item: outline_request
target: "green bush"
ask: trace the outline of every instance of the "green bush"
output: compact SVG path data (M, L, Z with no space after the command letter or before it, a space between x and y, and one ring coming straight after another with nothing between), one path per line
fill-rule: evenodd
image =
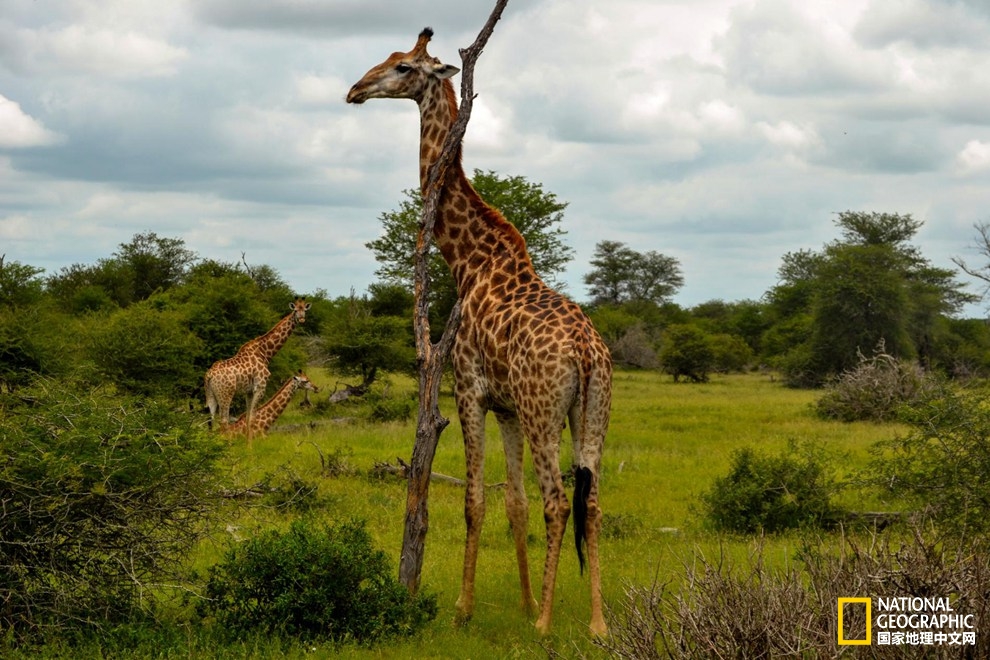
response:
M407 398L393 398L386 395L374 396L369 397L371 408L369 414L369 419L374 422L406 421L410 419L413 413L414 405L412 400Z
M986 404L986 392L957 390L944 386L927 394L924 400L902 410L901 420L910 425L910 433L875 444L868 473L873 484L886 492L907 498L910 504L924 510L945 531L953 534L984 533L990 529L990 411Z
M204 433L197 421L163 403L112 396L103 390L78 391L57 383L41 382L0 399L0 557L0 629L25 638L73 628L91 629L110 626L133 617L146 603L153 584L177 584L185 555L207 532L218 503L217 459L223 454L223 442Z
M89 352L101 377L130 393L145 395L164 395L173 396L192 393L201 381L201 374L195 366L196 357L203 352L203 342L186 327L183 315L173 311L159 311L145 301L111 314L103 325L94 330L90 340Z
M215 617L218 626L236 638L258 633L281 634L316 640L375 642L388 637L414 633L437 615L436 596L412 595L391 575L393 568L384 552L374 549L363 522L354 521L326 527L302 520L294 523L287 532L268 531L229 550L222 561L211 569L206 591L207 599L200 608L201 614Z
M718 530L744 533L773 532L809 525L827 527L833 523L838 512L831 502L831 496L838 489L828 467L813 455L817 450L809 445L800 450L792 443L785 453L775 456L764 455L748 447L735 451L732 458L732 468L727 476L716 479L712 489L702 496L706 519Z

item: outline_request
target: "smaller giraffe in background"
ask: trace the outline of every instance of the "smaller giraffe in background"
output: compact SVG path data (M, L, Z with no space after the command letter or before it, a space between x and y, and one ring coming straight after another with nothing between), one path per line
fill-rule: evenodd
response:
M206 373L204 383L207 404L211 418L211 426L218 412L222 430L229 425L230 407L236 394L244 392L247 396L247 407L246 414L249 440L251 436L250 420L255 407L264 394L270 372L268 366L271 359L285 343L298 323L305 323L305 315L311 304L300 298L289 305L292 311L265 334L243 344L233 357L215 362Z
M250 437L249 431L262 437L270 430L274 423L284 411L296 391L301 389L306 391L319 392L319 388L313 384L301 369L297 374L288 379L276 393L266 402L255 410L250 429L248 429L247 416L243 415L234 422L224 429L223 433L230 436L246 434Z

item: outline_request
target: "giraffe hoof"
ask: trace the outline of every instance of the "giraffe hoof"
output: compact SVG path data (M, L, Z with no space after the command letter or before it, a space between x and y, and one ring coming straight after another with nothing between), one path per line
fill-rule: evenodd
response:
M550 621L546 621L541 617L535 624L536 631L541 637L545 637L549 635L551 631L551 625Z
M539 612L539 603L534 599L530 599L522 601L522 610L526 615L531 617L535 615Z
M608 629L606 624L602 621L592 621L589 626L590 632L593 637L599 638L603 638L608 636Z

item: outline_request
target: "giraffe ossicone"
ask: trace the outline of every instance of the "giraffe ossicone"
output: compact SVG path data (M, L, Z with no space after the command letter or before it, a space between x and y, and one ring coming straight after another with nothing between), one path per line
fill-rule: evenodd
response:
M506 507L514 539L524 610L538 609L537 627L542 634L550 631L558 560L571 506L564 491L559 462L562 428L570 424L576 480L575 539L582 568L584 563L582 548L587 548L591 595L591 631L599 636L607 632L602 610L599 540L602 515L598 498L602 452L610 414L612 361L604 342L580 307L546 285L535 271L522 235L496 210L483 201L464 174L459 149L441 184L441 198L433 236L456 281L461 302L461 322L452 354L458 415L463 429L466 460L465 518L467 527L462 584L456 606L458 621L466 621L473 614L476 565L484 513L484 429L486 413L493 412L500 428L507 465ZM366 73L348 92L347 102L360 103L373 98L403 98L415 100L420 110L420 182L424 189L430 166L436 161L457 114L456 96L450 78L459 70L429 55L426 48L434 32L426 27L410 52L396 52ZM540 487L548 543L539 605L533 598L528 566L527 537L528 503L523 484L524 441L529 444Z

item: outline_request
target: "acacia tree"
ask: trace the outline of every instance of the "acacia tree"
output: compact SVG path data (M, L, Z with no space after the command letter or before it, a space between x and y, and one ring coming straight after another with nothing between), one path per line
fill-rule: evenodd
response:
M629 302L650 302L659 306L667 302L685 282L677 259L654 251L640 253L617 241L606 240L598 242L591 262L592 270L584 276L584 282L588 285L592 305L619 305Z
M536 272L552 286L560 288L562 284L555 279L573 256L573 249L562 242L566 233L561 227L567 203L559 201L554 193L545 191L542 184L531 182L521 176L501 176L494 172L475 169L471 183L486 202L498 210L523 234ZM380 237L365 244L373 252L380 266L376 273L384 284L401 286L413 291L413 262L423 202L420 190L404 190L406 198L401 201L398 209L384 213L379 218L385 230ZM457 298L456 286L451 273L439 252L434 252L428 264L431 287L431 318L445 320Z
M808 338L785 357L782 365L789 382L794 385L820 385L827 377L855 366L858 352L867 353L883 339L889 353L897 357L930 363L941 331L940 319L958 312L963 304L974 299L954 278L955 271L934 267L910 241L922 224L909 214L841 212L835 222L842 234L841 238L828 244L818 253L795 253L785 256L781 274L789 279L774 289L770 297L792 318L808 315L810 331Z

